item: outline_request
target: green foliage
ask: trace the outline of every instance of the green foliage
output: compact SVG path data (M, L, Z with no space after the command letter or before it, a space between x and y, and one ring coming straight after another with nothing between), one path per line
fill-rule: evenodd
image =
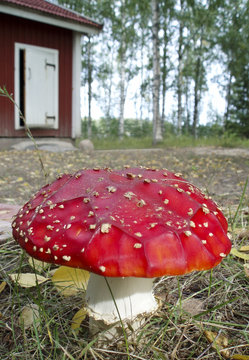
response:
M218 37L218 41L223 52L224 52L227 71L229 75L227 89L227 110L225 126L226 130L235 134L249 138L249 55L249 14L248 1L240 0L235 2L231 0L227 0L225 3L224 11L221 15L221 26L222 31Z
M101 120L92 122L92 140L96 149L120 149L149 148L153 147L151 134L152 132L152 122L147 120L141 121L134 119L125 119L124 125L125 133L123 140L118 139L118 120L115 118L102 118ZM225 131L221 119L218 118L215 122L210 122L205 125L199 125L197 129L198 138L194 138L191 134L191 129L184 128L181 136L175 135L177 134L176 129L171 122L165 122L164 127L164 137L162 142L155 147L162 147L160 148L171 147L207 146L219 146L232 148L235 147L249 147L249 140L240 136L238 132L236 133L233 127L232 131ZM82 120L82 137L87 138L87 119Z
M118 119L114 118L102 118L98 121L92 121L92 133L93 139L103 139L111 137L112 138L118 137ZM152 132L152 123L147 120L140 121L135 119L125 119L124 124L124 133L125 137L137 138L142 137L150 137ZM87 119L82 120L82 133L83 137L87 137Z

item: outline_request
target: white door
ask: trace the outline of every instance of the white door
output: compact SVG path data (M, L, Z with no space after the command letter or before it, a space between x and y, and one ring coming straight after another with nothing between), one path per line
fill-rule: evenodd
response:
M58 128L58 52L57 50L33 46L22 44L18 44L18 48L17 53L22 52L22 57L23 59L21 65L19 63L19 71L23 73L22 77L24 81L18 85L19 91L23 99L23 110L26 123L30 128ZM16 80L20 79L19 75ZM20 55L16 56L20 59Z

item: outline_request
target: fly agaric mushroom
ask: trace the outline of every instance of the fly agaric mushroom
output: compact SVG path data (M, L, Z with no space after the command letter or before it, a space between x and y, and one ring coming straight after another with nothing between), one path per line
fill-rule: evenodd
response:
M181 275L196 270L205 270L213 268L230 252L231 243L227 235L227 222L221 211L213 201L196 187L182 178L180 174L175 174L166 170L156 170L144 168L128 168L121 170L99 169L85 169L73 175L62 175L52 183L43 187L18 213L12 225L14 238L31 256L43 261L87 270L92 273L87 290L88 307L90 316L107 324L118 322L120 316L122 320L131 320L141 314L148 314L157 309L158 305L152 293L153 279L165 275ZM105 280L106 276L113 294L111 294ZM118 315L116 305L119 311Z

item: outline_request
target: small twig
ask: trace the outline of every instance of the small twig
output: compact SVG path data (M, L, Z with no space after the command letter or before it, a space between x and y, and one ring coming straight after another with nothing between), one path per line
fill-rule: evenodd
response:
M221 329L220 329L217 334L213 341L209 344L207 348L195 359L198 360L202 359L203 355L205 355L212 346L213 346L220 335L222 331Z

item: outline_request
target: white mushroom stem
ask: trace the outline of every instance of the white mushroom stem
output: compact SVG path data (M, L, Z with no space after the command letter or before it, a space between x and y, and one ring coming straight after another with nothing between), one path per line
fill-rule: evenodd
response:
M152 289L154 279L150 278L137 278L133 277L123 278L114 278L110 277L106 278L95 274L91 274L87 289L86 296L88 307L90 317L91 315L96 321L101 320L107 325L112 324L119 321L119 315L122 321L127 321L132 322L139 314L150 314L158 308L158 304L153 295ZM106 282L106 279L111 289L111 293ZM112 300L114 296L115 302ZM117 309L118 308L119 313L118 315Z

